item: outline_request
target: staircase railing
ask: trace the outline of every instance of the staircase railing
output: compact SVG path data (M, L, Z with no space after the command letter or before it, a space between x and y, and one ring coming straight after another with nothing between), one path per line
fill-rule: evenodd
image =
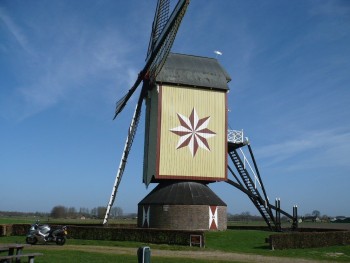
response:
M271 210L269 206L268 205L268 200L264 199L259 192L254 181L256 182L257 179L255 174L255 180L252 179L249 173L245 168L243 162L235 149L228 153L237 170L240 176L247 191L251 192L250 198L253 203L260 213L264 219L269 228L272 230L273 226L271 225L275 225L275 221Z
M247 164L254 176L254 183L255 189L257 188L256 183L257 181L259 185L261 188L261 184L259 179L247 158L242 149L241 148L239 149L243 157L243 165L245 170L246 168L246 164Z
M239 144L237 143L243 143L244 141L243 130L239 131L240 130L228 130L227 133L227 138L228 142Z
M258 167L251 147L248 138L244 138L243 130L227 130L228 149L228 153L235 167L238 172L239 176L235 174L232 168L228 166L230 172L237 182L228 179L227 182L248 195L248 196L262 216L268 226L272 230L281 231L281 226L280 215L281 213L293 220L292 228L294 229L298 227L297 216L297 208L293 206L293 216L284 211L280 207L280 200L277 201L275 206L269 203L269 199L262 181ZM248 161L247 156L242 149L242 147L247 145L248 146L250 157ZM276 210L276 219L272 211L272 210ZM240 154L238 154L238 149L240 150ZM253 164L250 163L251 160Z

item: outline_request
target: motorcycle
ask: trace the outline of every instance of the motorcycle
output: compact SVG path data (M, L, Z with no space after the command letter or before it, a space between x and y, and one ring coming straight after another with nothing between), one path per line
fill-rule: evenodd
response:
M50 226L46 224L40 225L38 221L34 224L32 224L26 237L26 243L29 244L33 245L37 243L39 241L47 243L48 242L54 242L58 245L64 245L66 241L66 237L68 233L67 231L67 227L65 226L55 229L51 229L51 227Z

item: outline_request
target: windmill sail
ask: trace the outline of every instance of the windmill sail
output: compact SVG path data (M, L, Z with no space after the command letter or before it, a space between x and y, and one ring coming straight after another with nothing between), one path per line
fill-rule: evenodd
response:
M164 28L161 35L157 39L155 44L154 51L152 54L154 58L151 60L149 69L148 73L151 79L156 77L161 70L164 64L172 46L183 17L184 17L189 2L188 0L179 1L172 14Z
M142 72L140 72L137 79L136 80L133 86L129 90L126 95L125 95L120 99L117 101L116 106L115 114L113 118L113 121L117 116L124 108L127 102L132 95L135 91L143 79L144 75Z
M140 94L138 102L135 108L132 120L129 129L122 156L117 173L114 185L113 186L112 193L109 201L107 207L106 213L104 219L103 224L107 223L111 208L112 208L117 192L120 183L122 178L127 161L128 156L135 136L141 113L141 111L143 99L144 94L141 94L146 91L143 88Z
M179 0L170 17L164 27L162 25L162 32L157 38L154 44L151 44L151 53L149 49L149 54L147 59L146 64L139 74L137 79L132 87L124 97L117 102L114 119L122 111L126 104L141 82L143 80L146 78L154 78L160 71L173 44L177 32L180 24L188 6L190 0ZM151 36L151 43L155 40ZM159 0L159 2L164 2L161 0ZM160 5L158 2L158 6Z
M165 24L163 19L167 17L167 13L169 8L169 1L163 0L158 0L157 9L155 19L153 23L151 38L148 51L148 55L145 66L139 74L137 79L132 87L124 97L117 102L117 105L114 118L122 111L129 99L138 87L142 80L147 79L154 79L155 77L160 71L169 53L175 39L176 34L189 3L189 0L179 0L170 17ZM142 88L129 129L128 135L126 141L113 188L109 203L108 204L103 224L107 223L111 208L115 200L116 194L123 175L128 155L129 155L140 117L143 98L147 92L148 86L146 83Z
M146 61L148 57L152 52L155 44L159 36L162 32L169 18L169 10L170 0L159 0L157 4L156 11L154 19L152 26L152 30L150 38Z

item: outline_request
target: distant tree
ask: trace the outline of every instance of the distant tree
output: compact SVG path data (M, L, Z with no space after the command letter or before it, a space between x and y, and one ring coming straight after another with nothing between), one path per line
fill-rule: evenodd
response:
M97 212L97 208L93 208L93 210L92 208L90 213L92 217L97 217L98 213Z
M319 218L321 214L319 210L315 210L312 212L312 216L317 217Z
M329 222L330 220L328 215L323 215L321 219L323 222Z
M53 207L51 211L50 216L54 218L62 218L66 217L67 210L64 206L60 205Z
M81 207L79 211L79 214L86 217L87 216L91 213L90 212L88 208L85 208Z
M102 219L104 218L106 211L107 210L106 207L102 206L104 207L101 206L99 207L97 207L97 218Z
M110 216L114 218L123 216L123 209L119 207L114 207L111 209Z
M246 212L242 212L241 215L243 221L249 221L249 220L251 216L249 211L244 211Z
M76 217L76 213L77 215L75 207L69 207L67 212L67 216L72 218Z

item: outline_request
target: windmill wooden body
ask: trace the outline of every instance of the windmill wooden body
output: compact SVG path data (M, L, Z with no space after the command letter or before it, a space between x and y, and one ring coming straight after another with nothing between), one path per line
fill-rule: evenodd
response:
M227 180L227 95L230 78L216 59L180 54L169 54L165 64L157 77L154 85L149 91L146 100L145 146L143 180L146 185L153 182L159 183L156 189L139 204L139 227L163 227L175 229L226 229L226 204L222 201L205 185L210 182ZM209 218L214 218L214 224L210 222ZM220 216L218 217L218 206Z
M146 99L145 151L144 160L144 182L147 186L151 182L169 179L180 180L219 181L227 179L227 94L228 88L227 84L230 78L215 59L179 54L169 54L168 58L156 80L154 87L150 90Z

